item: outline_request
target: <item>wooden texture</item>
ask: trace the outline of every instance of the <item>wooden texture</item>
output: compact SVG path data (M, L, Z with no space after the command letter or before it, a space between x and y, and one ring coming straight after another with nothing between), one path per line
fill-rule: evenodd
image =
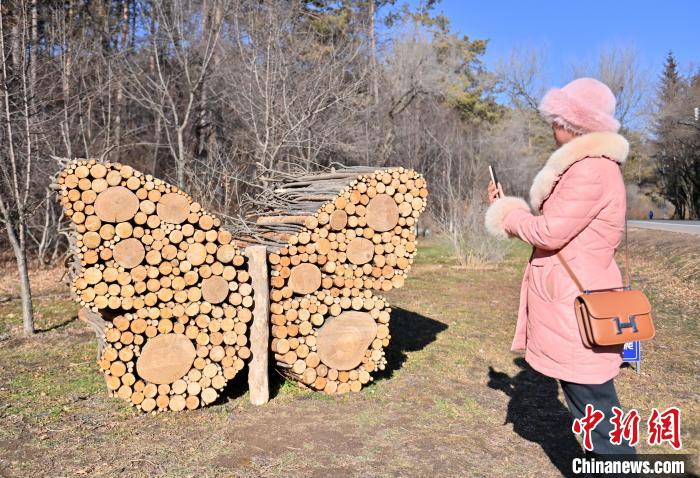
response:
M136 369L139 376L145 380L157 384L171 384L185 375L190 369L196 356L196 351L192 341L183 335L170 333L154 337L147 340L136 363Z
M246 248L245 252L248 258L249 270L252 285L255 292L254 297L255 306L253 310L253 320L250 328L251 358L249 363L248 380L251 404L260 405L269 402L269 338L270 330L269 313L270 309L269 294L269 284L267 254L265 246L253 246Z
M100 220L107 222L122 222L132 219L138 210L139 206L139 200L136 195L124 186L114 186L106 189L98 194L94 203L94 209L97 216Z
M347 246L346 253L348 260L353 264L358 265L362 265L370 262L374 254L374 244L367 239L361 237L353 238Z
M416 251L416 222L426 203L427 191L424 179L413 171L401 168L372 170L360 168L348 168L325 173L303 176L276 185L273 191L260 198L256 203L270 207L250 228L256 234L246 240L267 244L271 268L270 293L271 349L280 372L308 387L330 394L358 391L373 378L371 374L386 367L385 349L391 338L389 330L390 312L386 299L377 294L403 285Z
M121 164L80 160L67 162L56 180L59 199L74 229L73 295L80 305L102 315L104 348L98 361L110 392L146 412L189 410L215 402L221 390L253 356L264 357L260 344L269 342L262 333L268 333L272 360L283 374L311 388L330 394L358 391L371 380L373 373L386 367L385 349L391 338L389 326L391 309L380 293L403 286L417 249L415 224L425 208L428 191L424 179L414 171L401 168L347 168L318 174L302 175L276 185L256 202L264 207L259 218L235 237L221 227L221 221L180 189ZM186 367L174 358L166 360L159 378L149 374L147 364L156 364L150 348L169 335L189 342L196 352L187 371L175 378ZM248 268L248 263L238 248L240 244L259 244L267 250L270 270L269 284ZM270 321L253 340L249 329L256 313ZM152 379L142 378L139 368ZM142 365L137 365L146 350Z
M331 213L329 221L331 229L337 231L341 230L345 228L347 224L348 216L344 210L340 209L337 209Z
M248 325L252 318L253 294L245 258L234 243L232 235L220 226L222 221L181 190L165 182L118 163L100 163L94 160L65 160L54 186L72 226L71 248L74 255L70 270L73 297L83 308L79 316L88 322L99 335L98 363L111 395L129 401L143 412L153 412L190 410L213 403L229 381L241 370L251 355L248 339Z
M143 262L146 252L143 243L137 239L133 238L128 238L117 243L114 247L112 253L113 259L121 266L130 269L135 267Z
M202 298L206 301L212 304L218 304L226 300L229 292L229 283L223 277L215 275L202 280L201 291L202 289Z
M314 292L320 288L322 276L320 270L315 264L304 263L293 267L290 272L289 285L295 293L304 295Z
M379 232L383 232L391 230L398 224L399 214L399 210L396 202L393 197L387 194L378 194L369 201L366 210L366 219L367 225L375 231Z
M359 365L365 353L377 334L377 324L367 312L348 311L326 322L318 332L317 344L318 354L322 362L328 366L341 371L351 370Z
M164 221L175 224L181 224L186 220L190 212L188 199L183 195L175 193L167 193L159 199L156 210L159 218Z

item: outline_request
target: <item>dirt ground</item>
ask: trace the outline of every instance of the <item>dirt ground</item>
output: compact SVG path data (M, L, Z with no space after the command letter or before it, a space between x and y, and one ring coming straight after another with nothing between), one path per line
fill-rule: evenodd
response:
M571 423L556 382L529 369L519 355L508 352L515 322L520 278L530 250L522 244L515 245L507 261L493 269L471 270L460 269L437 238L421 242L416 263L404 288L390 293L392 342L388 350L389 369L359 393L330 397L298 388L295 384L276 378L271 403L261 407L249 405L244 374L240 374L217 404L194 412L141 415L119 399L108 398L95 362L94 334L76 319L77 308L57 281L62 270L35 271L37 327L41 330L34 339L22 339L18 300L0 301L0 477L151 476L185 477L350 476L475 476L562 476L580 449L569 428ZM681 407L683 452L697 455L700 450L700 386L699 379L700 243L695 236L631 229L630 242L634 281L648 292L653 304L658 338L643 346L642 374L625 367L616 383L625 408L638 408L644 422L653 408ZM1 281L0 296L16 297L16 279L9 275ZM670 446L651 447L644 443L638 447L641 452L671 453Z

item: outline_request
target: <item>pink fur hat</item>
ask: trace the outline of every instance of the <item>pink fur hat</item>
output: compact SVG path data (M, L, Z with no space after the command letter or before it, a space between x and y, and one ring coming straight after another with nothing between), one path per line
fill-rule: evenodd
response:
M620 129L620 124L614 117L616 102L615 96L607 85L595 79L585 77L574 80L562 88L555 88L548 91L543 98L539 106L539 111L548 121L559 124L575 132L583 133L598 132L611 132L615 133Z

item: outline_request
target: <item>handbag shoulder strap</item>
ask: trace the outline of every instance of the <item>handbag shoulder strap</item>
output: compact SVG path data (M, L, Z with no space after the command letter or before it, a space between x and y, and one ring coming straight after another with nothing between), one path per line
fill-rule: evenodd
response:
M581 283L576 275L570 267L568 263L558 251L556 255L560 262L564 267L574 282L581 293L583 293L584 289Z
M624 242L625 256L625 285L623 284L624 287L628 288L631 286L628 248L627 227L627 219L625 216ZM583 293L585 290L582 285L578 278L562 255L558 251L556 255L560 262L564 267L576 285L579 290Z

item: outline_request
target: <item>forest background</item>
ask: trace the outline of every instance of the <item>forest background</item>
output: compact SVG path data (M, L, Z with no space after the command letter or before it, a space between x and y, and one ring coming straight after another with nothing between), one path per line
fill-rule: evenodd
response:
M490 43L452 29L449 19L439 12L439 2L403 3L393 0L304 1L202 0L16 0L0 5L0 218L4 231L0 246L13 260L19 272L26 333L32 333L29 268L57 265L68 258L68 228L49 185L58 168L57 157L85 157L121 162L176 184L226 219L233 232L258 206L252 198L280 175L344 165L401 166L415 169L426 176L432 194L419 232L440 233L447 239L462 266L478 267L504 259L510 245L486 239L483 224L488 163L497 167L507 192L524 196L535 173L554 149L550 130L536 113L537 102L548 86L541 48L515 48L510 56L488 69L483 60ZM700 71L679 66L670 51L660 72L643 68L635 47L610 45L595 61L568 66L570 79L583 75L597 77L609 85L618 99L616 115L633 148L624 169L628 192L628 217L641 218L654 210L656 218L698 219L700 215Z

